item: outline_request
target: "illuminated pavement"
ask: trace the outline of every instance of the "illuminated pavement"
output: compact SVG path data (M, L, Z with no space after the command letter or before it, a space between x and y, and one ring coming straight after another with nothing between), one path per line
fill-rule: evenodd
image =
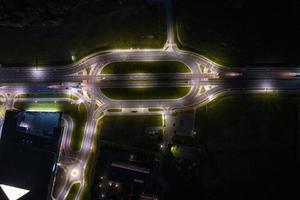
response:
M0 68L0 95L4 96L4 103L0 108L11 109L15 101L46 102L53 101L68 101L76 104L83 103L87 109L87 121L84 131L84 136L80 152L73 152L70 147L70 141L73 124L71 117L64 116L65 131L62 138L62 143L58 165L64 169L66 179L53 199L65 199L73 183L80 183L80 190L76 197L78 200L85 185L84 171L89 155L94 149L93 144L98 120L105 115L110 108L123 108L122 112L116 114L132 114L131 110L137 110L137 114L149 114L148 107L163 108L161 113L167 119L173 110L195 109L223 95L245 93L255 93L290 92L296 93L300 92L300 68L230 68L219 65L202 56L195 53L178 49L174 42L173 23L171 8L171 1L165 1L167 10L168 38L163 49L147 49L113 50L96 53L68 66L58 67L53 66L49 67L9 68ZM192 73L166 74L137 74L115 75L102 75L101 71L108 63L127 61L179 61L190 67ZM191 87L191 91L185 96L177 99L119 100L114 100L107 97L101 92L100 88L125 88L128 87ZM29 94L32 93L40 94L55 93L73 94L79 100L72 100L68 98L14 98L19 94ZM52 88L48 86L63 82L80 82L87 79L88 83L77 88L71 87ZM80 71L90 68L89 74L79 75ZM167 135L164 139L166 143L170 141L171 135ZM200 65L205 66L204 70L200 69ZM0 116L0 125L4 118ZM200 91L205 88L204 92Z

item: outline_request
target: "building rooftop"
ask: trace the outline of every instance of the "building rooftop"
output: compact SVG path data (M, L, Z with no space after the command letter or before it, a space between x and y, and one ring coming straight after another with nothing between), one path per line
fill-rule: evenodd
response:
M111 162L108 168L108 181L109 185L114 186L118 185L119 192L123 193L124 197L131 199L158 199L157 195L154 194L158 191L150 187L152 181L151 178L151 173L150 169L142 167L138 165L130 163L124 162Z
M0 199L7 200L9 191L14 194L18 193L25 195L19 199L21 200L31 200L33 199L46 200L51 190L53 173L56 169L55 165L60 145L61 125L61 113L35 112L18 111L12 110L6 112L6 114L0 141L0 161L1 165L0 176Z

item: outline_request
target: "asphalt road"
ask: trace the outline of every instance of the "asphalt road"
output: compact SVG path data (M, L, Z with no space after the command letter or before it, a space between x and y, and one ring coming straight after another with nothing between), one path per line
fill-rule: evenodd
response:
M299 68L249 68L234 69L217 65L203 57L194 53L180 50L172 46L172 49L150 50L137 50L117 51L119 50L96 54L71 65L63 67L26 68L0 68L0 94L10 94L14 96L18 94L35 93L71 93L83 101L88 109L88 119L86 124L82 146L80 152L74 152L70 151L70 139L64 138L63 146L61 148L67 158L74 158L72 162L61 159L60 164L65 170L68 178L65 184L62 185L61 191L55 198L60 199L65 197L73 183L77 182L81 183L80 192L76 195L78 200L84 188L85 183L83 175L87 160L92 149L96 130L97 121L108 108L137 108L160 107L166 110L179 109L188 109L203 105L215 98L226 94L256 92L272 92L276 91L287 92L299 92L300 89ZM103 75L100 73L103 67L111 62L130 61L145 61L154 60L179 61L184 63L191 68L191 73L169 74L133 74ZM165 99L161 100L157 99L139 100L114 100L109 98L102 94L100 88L131 88L133 87L191 87L191 91L185 96L179 99ZM58 84L65 82L80 82L87 79L88 84L78 88L76 87L63 86L60 88L52 88L48 86ZM67 100L57 98L30 98L25 101L44 101ZM91 66L93 66L90 74L86 75L79 75L79 72ZM210 86L214 89L208 90L204 95L199 93L201 87ZM81 95L78 90L87 91L91 96L88 98ZM10 97L6 108L10 108L13 104L14 99ZM71 120L66 120L67 133L72 125ZM70 175L73 170L77 170L79 175L75 177ZM200 70L200 65L206 66L206 73ZM101 102L101 106L97 108L95 106L97 101ZM69 138L71 134L67 134Z
M83 103L87 108L87 118L81 150L77 152L70 151L70 143L71 131L73 124L69 117L64 117L66 128L60 152L59 166L65 170L66 179L59 192L53 199L64 199L68 193L72 184L78 182L82 185L75 199L79 199L86 183L84 179L84 172L89 156L94 149L94 138L97 133L96 129L98 121L108 108L131 108L139 110L139 114L143 114L142 108L159 107L164 109L163 113L168 113L174 109L182 110L189 109L204 105L208 102L223 95L241 93L257 93L278 91L283 92L293 92L298 93L300 89L300 68L231 68L219 65L208 59L195 53L178 49L174 40L172 9L171 0L166 0L165 4L167 13L168 38L163 49L137 49L104 51L93 54L68 66L40 66L36 67L30 66L22 68L0 68L0 94L5 97L5 104L0 106L0 108L8 109L13 108L14 101L51 101L68 100L59 98L44 98L15 99L15 95L33 93L43 94L54 93L70 93L79 99L76 103ZM140 74L106 75L100 74L103 67L110 63L123 61L179 61L190 67L192 73L168 74ZM130 88L132 87L191 87L191 91L184 97L176 99L120 100L113 100L102 94L100 88ZM67 86L49 87L51 85L58 85L64 82L80 82L87 79L88 84L78 87ZM78 73L88 68L92 69L89 74L83 75ZM204 93L200 93L200 87L212 87ZM204 71L200 70L200 65L205 67Z

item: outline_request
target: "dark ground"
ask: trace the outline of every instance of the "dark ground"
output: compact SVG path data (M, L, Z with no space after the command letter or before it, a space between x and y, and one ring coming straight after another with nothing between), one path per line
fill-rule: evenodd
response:
M117 48L155 48L162 47L166 38L166 27L165 12L163 6L157 2L134 0L95 0L83 1L83 0L56 2L48 0L42 2L34 0L26 0L21 2L2 0L0 6L0 63L27 64L34 65L37 61L38 65L53 64L61 64L70 63L72 54L78 59L98 50ZM251 0L200 1L192 0L186 1L174 0L175 14L179 42L186 48L195 50L222 64L233 66L257 65L278 63L282 66L294 66L299 64L300 50L300 25L298 24L300 4L297 0L289 0L282 2L267 0Z
M100 139L106 141L121 145L124 145L138 148L150 151L157 152L159 147L159 143L162 138L151 136L145 131L149 127L158 127L162 126L162 120L160 115L153 115L137 116L123 115L121 116L105 116L103 119L103 124L101 130Z
M93 177L92 191L91 193L92 199L96 199L98 197L101 190L99 188L99 183L101 183L101 176L107 176L107 171L111 162L121 162L128 163L149 169L151 172L151 178L147 180L146 188L153 184L156 188L161 186L158 183L158 171L157 167L158 163L155 160L155 155L143 154L143 153L130 150L130 148L126 150L125 149L121 149L115 146L108 145L102 142L99 149L100 153L96 161L95 174ZM128 191L123 191L119 197L115 196L107 199L121 199L120 196L124 199L128 199L129 193ZM134 155L134 160L129 161L130 155Z
M112 99L125 100L132 100L151 99L177 99L182 97L188 94L191 88L189 87L153 87L151 88L104 88L100 89L103 94ZM126 84L126 82L123 83Z
M103 74L118 74L137 73L187 73L191 72L190 68L189 68L184 64L180 62L172 61L155 61L153 62L117 62L111 63L104 67L101 72Z
M158 171L157 167L158 163L156 158L158 149L159 142L161 142L161 138L149 136L145 133L146 127L161 126L161 116L157 115L147 116L105 116L102 121L100 126L97 152L97 156L95 159L95 168L93 172L91 184L91 192L88 194L93 197L90 199L96 199L99 195L100 190L99 185L101 181L100 177L107 175L106 172L111 162L122 162L129 163L150 169L152 174L150 180L147 184L153 184L157 187L159 187L157 182L159 178L158 175ZM127 199L129 192L122 194L125 200ZM121 199L116 197L110 199Z
M7 111L0 142L0 183L3 184L29 190L31 191L23 197L21 200L46 199L49 192L52 186L52 177L54 170L54 165L57 160L59 143L61 135L60 132L50 134L46 137L32 134L27 134L16 129L16 125L20 119L16 117L19 113ZM46 125L48 119L42 116L43 121ZM5 199L2 193L0 190L0 200ZM58 121L60 127L60 115L56 120ZM56 119L56 116L52 117Z
M191 188L191 192L202 191L201 196L205 199L237 199L241 200L260 199L298 199L300 195L297 188L299 184L299 162L297 149L299 145L297 143L299 131L298 125L299 111L298 105L299 97L291 96L267 96L242 96L226 97L211 103L206 107L200 108L197 112L196 120L197 124L196 128L198 141L205 146L207 152L203 162L203 168L202 172L199 176L200 181L199 185Z
M220 1L216 0L204 1L188 0L190 1L174 0L177 20L178 35L179 41L184 48L189 48L194 49L216 61L222 64L233 66L258 65L264 63L280 63L284 66L292 66L300 63L300 24L298 20L300 17L300 2L295 0L278 1L266 0L230 0Z
M165 14L163 6L157 2L134 0L93 0L85 1L81 0L69 1L53 1L47 0L42 2L33 0L17 1L10 1L2 0L0 4L0 63L35 65L37 59L38 65L57 64L63 64L72 62L71 57L73 55L78 59L98 50L117 48L155 48L162 47L165 41L166 35Z

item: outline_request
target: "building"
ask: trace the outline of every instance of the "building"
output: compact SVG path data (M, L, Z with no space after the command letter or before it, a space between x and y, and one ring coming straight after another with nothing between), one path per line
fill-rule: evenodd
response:
M153 182L150 169L138 166L139 165L129 163L121 162L111 162L109 166L107 167L106 176L105 180L100 184L101 188L99 197L102 199L118 198L134 200L158 200L157 188L152 186L151 182Z
M50 195L54 171L56 170L56 165L60 144L62 130L61 125L61 112L33 112L10 110L6 112L0 142L0 200L17 199L21 196L20 200L32 200L34 199L45 200L49 199Z

